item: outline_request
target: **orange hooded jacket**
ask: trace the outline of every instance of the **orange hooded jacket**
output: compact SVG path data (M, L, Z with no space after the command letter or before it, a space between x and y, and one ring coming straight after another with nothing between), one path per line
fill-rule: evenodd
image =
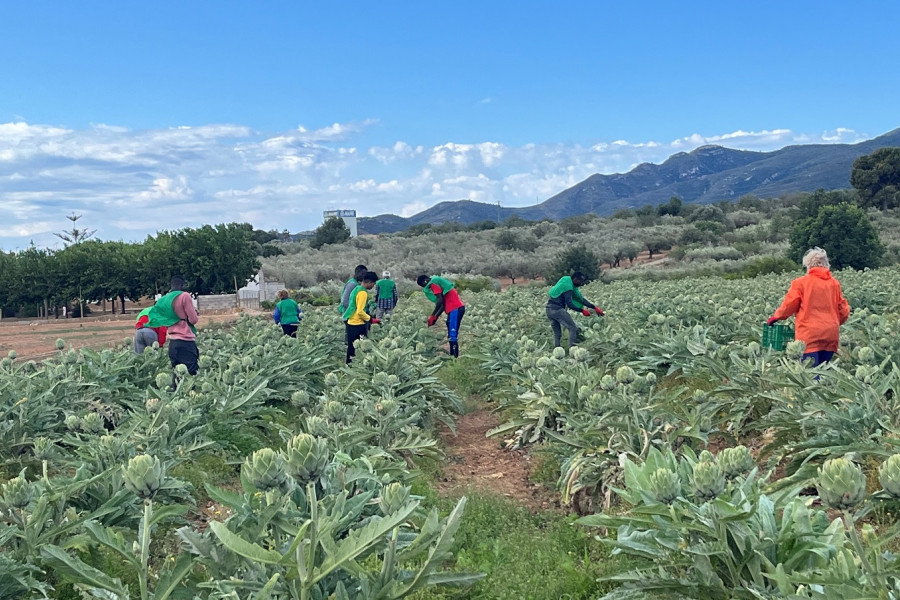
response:
M793 280L789 289L781 305L772 316L780 321L796 314L795 338L806 343L806 353L822 351L837 351L839 344L839 328L849 317L849 304L842 294L840 283L834 279L828 269L821 267L812 267L806 275Z

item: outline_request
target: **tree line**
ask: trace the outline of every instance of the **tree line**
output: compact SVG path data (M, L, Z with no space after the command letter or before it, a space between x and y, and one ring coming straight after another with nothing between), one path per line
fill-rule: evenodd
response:
M103 311L110 300L113 312L124 312L126 299L134 300L167 291L171 277L177 275L184 279L190 292L196 295L234 292L259 270L259 235L250 224L231 223L160 232L140 242L85 240L70 244L60 250L32 247L16 253L0 253L0 306L4 316L60 316L62 307L68 307L71 315L78 316L86 302L102 303Z

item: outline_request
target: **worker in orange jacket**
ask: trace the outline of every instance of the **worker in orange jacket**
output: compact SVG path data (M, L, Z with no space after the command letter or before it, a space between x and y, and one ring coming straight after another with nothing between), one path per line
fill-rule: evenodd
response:
M781 305L767 322L770 327L777 321L796 315L795 338L804 342L806 347L803 359L811 359L814 366L830 361L839 347L839 327L848 319L850 310L849 305L842 293L840 283L832 277L826 251L816 246L805 253L802 262L807 271L807 275L794 279Z

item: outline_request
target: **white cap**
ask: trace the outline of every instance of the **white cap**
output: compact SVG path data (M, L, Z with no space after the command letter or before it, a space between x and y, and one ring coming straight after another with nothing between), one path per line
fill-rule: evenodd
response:
M381 278L390 279L391 276L390 271L384 271Z

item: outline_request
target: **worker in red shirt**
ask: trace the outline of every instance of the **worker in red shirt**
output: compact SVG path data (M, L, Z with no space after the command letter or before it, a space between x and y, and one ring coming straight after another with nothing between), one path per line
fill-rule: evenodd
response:
M451 356L459 358L458 333L465 311L465 306L460 299L453 282L438 276L429 276L422 274L417 279L418 285L424 288L423 293L436 305L427 322L428 326L434 325L442 313L447 312L447 323L450 351Z
M148 327L149 318L149 314L153 306L144 309L139 313L135 326L136 331L134 339L134 349L136 354L143 354L144 350L156 343L161 347L165 344L167 335L167 327L163 326L153 327Z

